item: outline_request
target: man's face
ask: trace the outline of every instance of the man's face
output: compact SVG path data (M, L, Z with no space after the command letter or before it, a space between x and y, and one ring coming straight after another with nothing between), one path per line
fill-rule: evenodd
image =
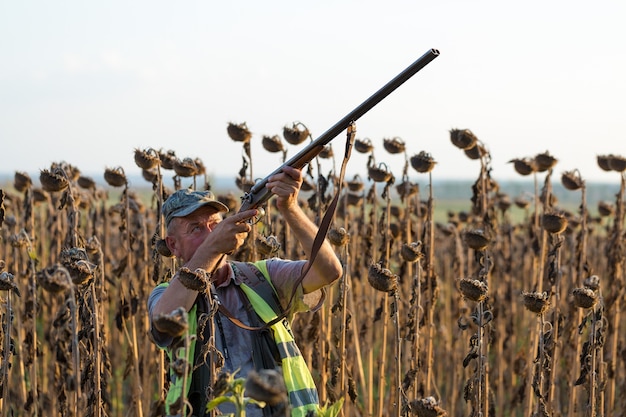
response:
M172 220L168 229L168 235L166 238L166 242L172 254L186 262L191 259L196 250L218 223L222 221L222 214L213 208L208 206L204 206L185 217L177 217Z

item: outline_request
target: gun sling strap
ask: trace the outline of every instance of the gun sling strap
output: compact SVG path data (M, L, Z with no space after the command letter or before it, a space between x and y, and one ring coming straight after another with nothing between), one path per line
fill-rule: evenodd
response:
M288 316L295 299L295 295L299 286L312 266L325 239L335 213L342 189L342 185L344 181L346 167L350 156L356 133L356 128L354 122L351 122L347 129L347 137L344 155L339 176L337 189L333 199L330 204L323 217L319 227L312 246L310 258L300 276L295 283L288 304L285 309L272 320L259 327L255 327L247 325L235 317L223 304L219 303L218 306L219 311L232 322L243 329L255 331L266 329L279 322Z

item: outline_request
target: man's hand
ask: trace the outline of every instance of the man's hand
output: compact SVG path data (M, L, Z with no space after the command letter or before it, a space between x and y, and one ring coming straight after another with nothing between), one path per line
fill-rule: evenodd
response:
M259 211L255 209L251 209L235 214L224 219L218 223L208 235L204 241L198 249L198 251L202 251L206 248L218 254L231 254L241 247L251 230L251 225L248 220L255 217Z
M306 257L310 259L313 246L318 228L304 212L298 203L298 195L303 179L303 175L301 171L292 167L284 166L281 172L268 178L267 187L277 198L277 207L290 227L290 232L300 244L305 251ZM340 277L342 273L342 266L329 242L324 240L310 269L305 276L302 282L303 293L309 293L331 283Z
M284 166L281 172L270 177L269 177L266 185L267 189L275 195L277 199L276 203L278 210L288 209L298 204L298 194L302 184L303 178L301 170L288 166Z

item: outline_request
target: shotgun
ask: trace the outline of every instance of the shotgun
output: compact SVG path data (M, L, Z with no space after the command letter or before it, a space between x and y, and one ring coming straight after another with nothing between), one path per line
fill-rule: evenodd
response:
M438 49L431 49L423 55L357 107L339 121L324 133L312 142L274 171L263 179L256 182L246 194L242 198L242 204L239 211L257 208L267 201L272 196L266 187L269 177L280 172L284 166L290 166L299 169L303 167L319 154L327 144L344 130L353 122L362 116L439 55Z

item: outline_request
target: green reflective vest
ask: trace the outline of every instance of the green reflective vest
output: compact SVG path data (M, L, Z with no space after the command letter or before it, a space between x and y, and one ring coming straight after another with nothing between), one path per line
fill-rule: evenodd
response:
M288 320L284 319L271 327L281 359L283 376L290 401L292 417L306 417L308 412L313 412L316 416L319 409L319 399L315 383L304 359L294 339ZM276 318L278 314L250 285L242 282L240 286L249 300L255 311L264 322L268 322ZM183 378L179 377L171 384L166 397L166 412L170 415L170 406L181 397L182 391ZM193 363L196 338L191 338L192 339L187 353L184 348L180 348L174 353L168 348L167 352L171 363L178 357L185 357L189 363ZM197 306L194 304L188 315L188 335L195 335L197 328ZM265 259L252 264L262 273L267 283L272 286ZM191 374L186 379L187 381L185 391L188 394L191 384ZM160 286L169 285L164 283Z

